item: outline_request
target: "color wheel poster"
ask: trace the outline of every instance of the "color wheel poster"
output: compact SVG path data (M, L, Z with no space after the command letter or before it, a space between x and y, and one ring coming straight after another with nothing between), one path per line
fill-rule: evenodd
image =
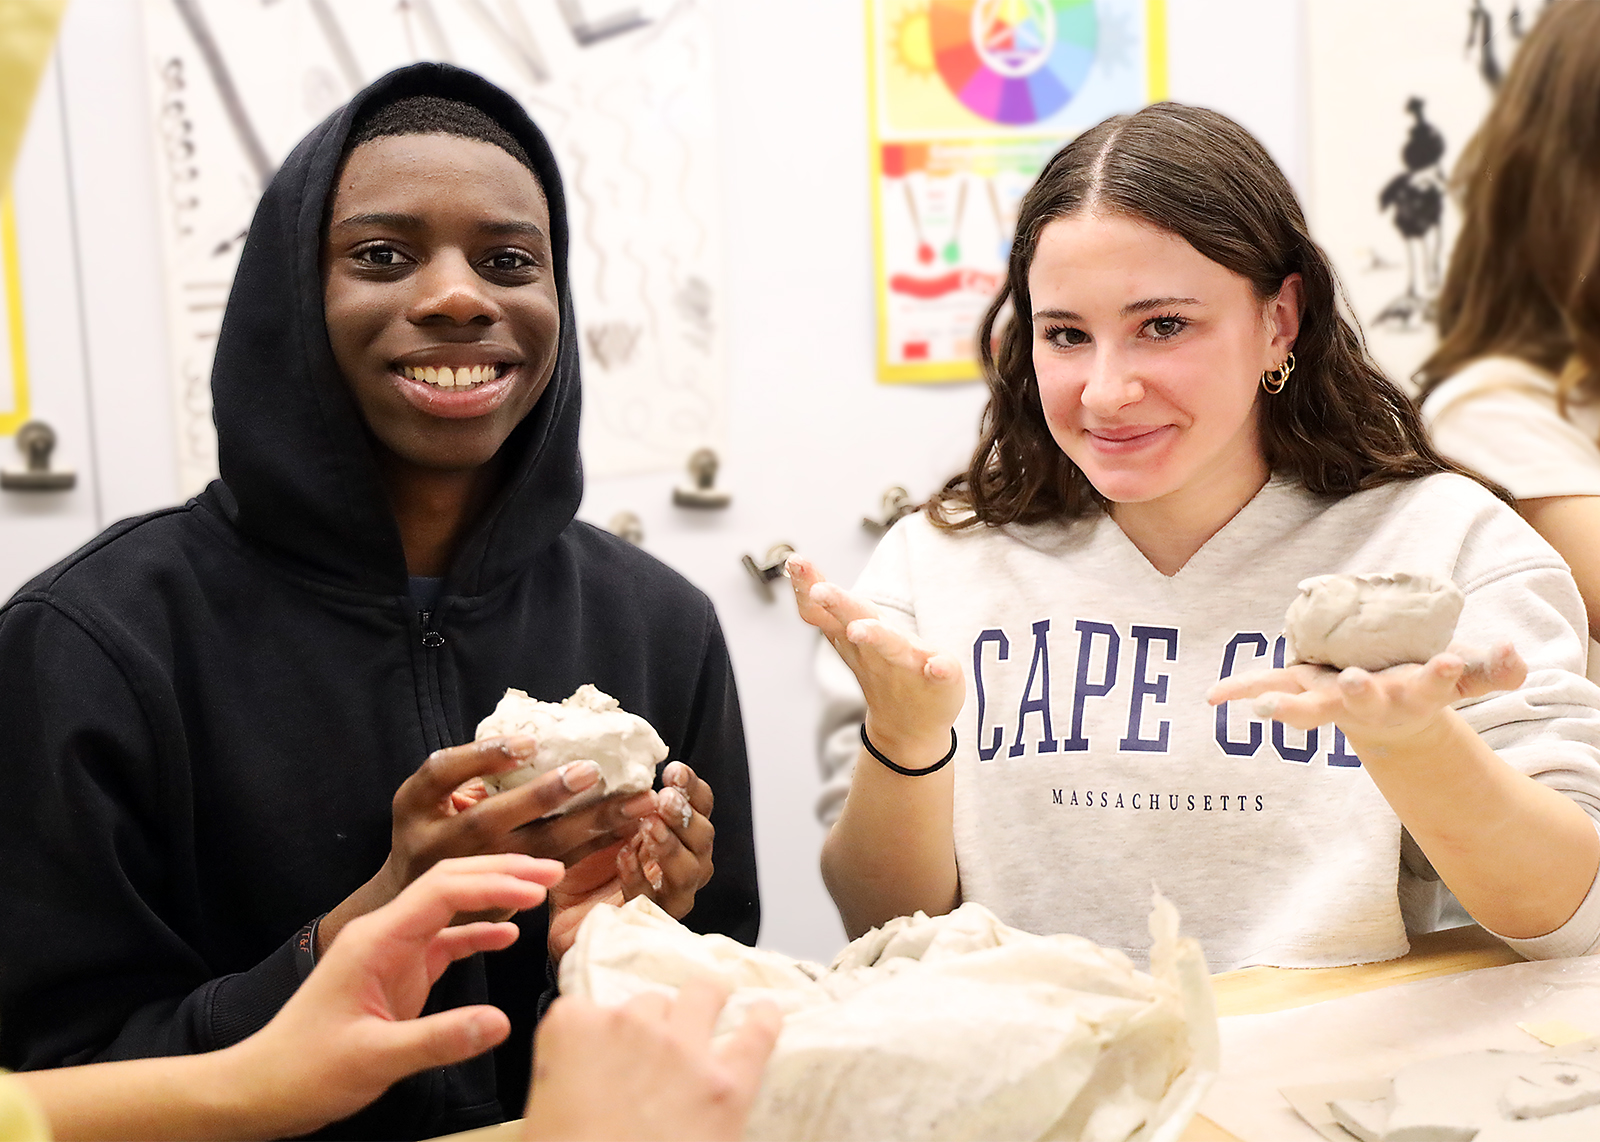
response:
M1048 158L1072 137L1111 114L1133 110L1165 95L1165 0L868 0L868 43L879 380L889 382L968 380L980 376L973 340L983 313L1001 285L1020 199Z

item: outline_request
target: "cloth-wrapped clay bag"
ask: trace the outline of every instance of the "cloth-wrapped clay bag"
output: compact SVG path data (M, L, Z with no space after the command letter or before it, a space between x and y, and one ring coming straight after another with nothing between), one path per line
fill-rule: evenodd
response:
M586 918L560 969L561 991L616 1006L645 991L671 992L690 978L716 979L733 992L718 1031L732 1029L752 1002L767 998L785 1013L784 1026L749 1122L748 1139L917 1140L1086 1139L1095 1142L1174 1142L1218 1069L1217 1024L1204 957L1196 940L1179 938L1177 912L1157 895L1151 919L1151 974L1136 970L1126 956L1071 935L1038 936L1007 927L976 902L934 919L920 913L893 921L850 944L829 968L742 945L723 936L693 934L641 896L619 909L599 906Z

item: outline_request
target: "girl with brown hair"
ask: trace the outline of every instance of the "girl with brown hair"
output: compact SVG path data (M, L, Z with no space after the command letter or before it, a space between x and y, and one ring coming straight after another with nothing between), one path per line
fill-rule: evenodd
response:
M1005 286L978 333L991 396L971 467L888 534L853 592L828 583L803 559L790 562L802 617L820 628L853 672L863 693L862 745L842 811L824 846L823 872L851 934L917 908L936 915L972 899L1026 930L1075 932L1142 957L1151 881L1175 902L1217 970L1258 963L1316 967L1400 956L1411 932L1435 928L1450 890L1478 920L1532 957L1580 954L1600 943L1600 693L1583 679L1582 604L1561 559L1503 502L1430 448L1413 406L1371 363L1285 177L1254 138L1222 114L1164 102L1099 124L1055 155L1023 202ZM1453 653L1375 673L1290 664L1279 628L1300 581L1313 574L1401 571L1453 580L1466 597Z
M1439 449L1504 485L1517 499L1518 511L1568 560L1586 605L1590 632L1600 632L1600 427L1600 4L1565 2L1549 5L1520 47L1493 106L1454 172L1464 218L1438 302L1439 346L1421 367L1423 416Z

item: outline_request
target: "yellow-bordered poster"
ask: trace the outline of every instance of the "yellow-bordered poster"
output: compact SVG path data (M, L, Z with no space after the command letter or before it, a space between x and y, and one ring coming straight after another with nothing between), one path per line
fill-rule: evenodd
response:
M871 171L878 340L877 373L884 382L953 381L977 377L974 333L1003 276L1018 203L1042 165L1066 140L1103 118L1166 97L1165 0L868 0L868 22Z

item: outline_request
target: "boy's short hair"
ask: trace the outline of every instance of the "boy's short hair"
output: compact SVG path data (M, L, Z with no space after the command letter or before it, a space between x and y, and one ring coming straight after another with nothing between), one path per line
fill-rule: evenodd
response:
M430 134L443 134L481 141L501 148L538 177L527 151L512 133L479 107L464 101L432 95L419 95L406 97L368 109L354 124L344 147L345 159L358 146L382 137Z

